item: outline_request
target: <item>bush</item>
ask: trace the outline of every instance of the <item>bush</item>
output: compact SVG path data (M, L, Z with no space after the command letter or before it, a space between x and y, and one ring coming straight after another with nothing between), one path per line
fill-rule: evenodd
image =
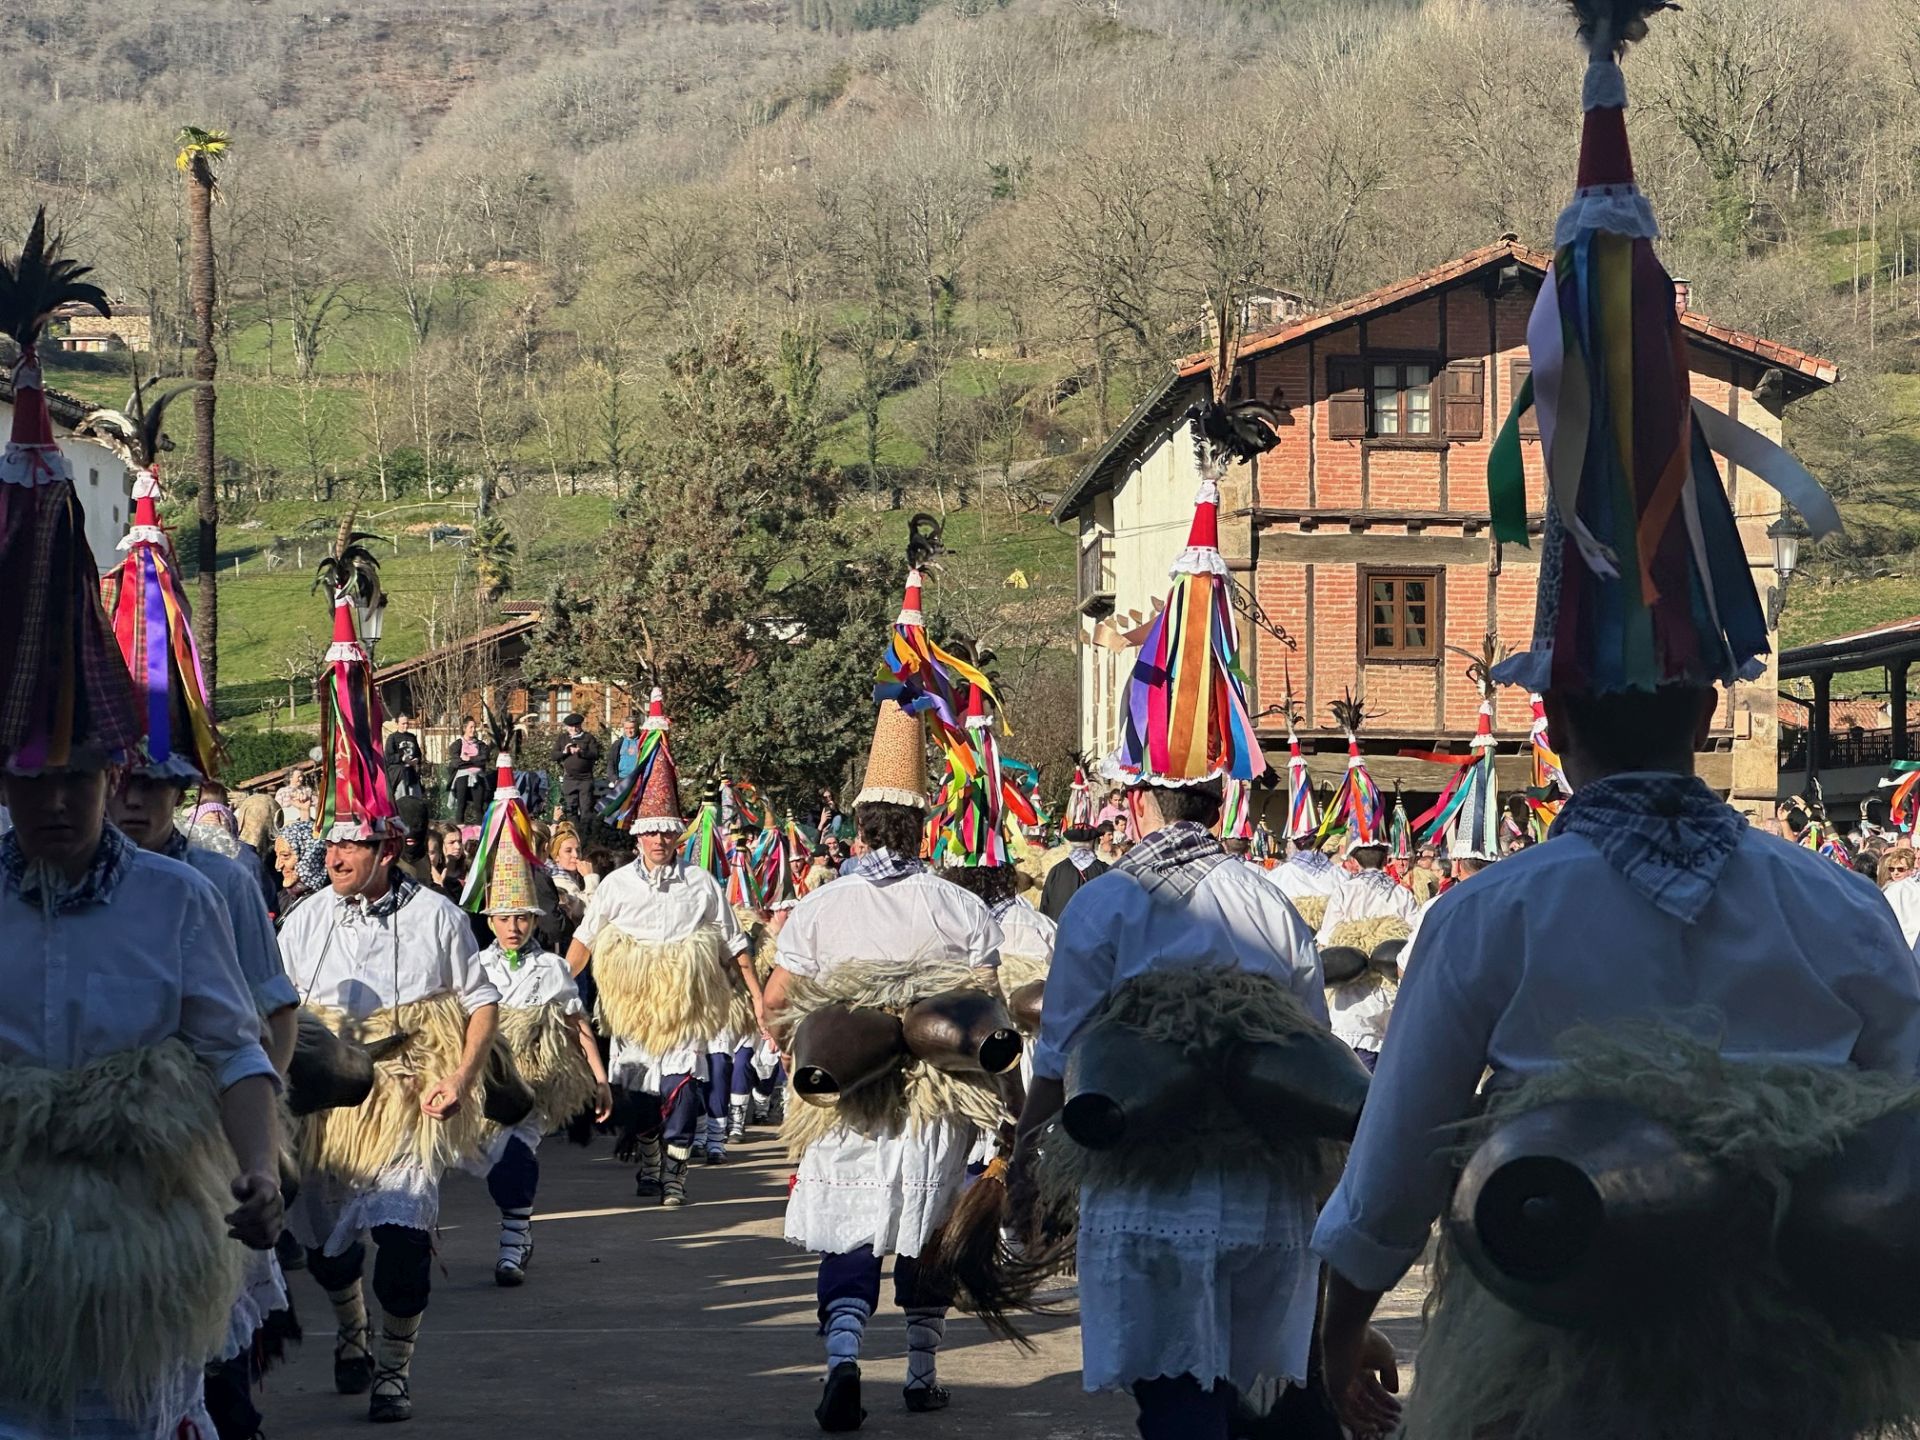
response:
M230 783L237 783L306 759L316 742L315 736L297 731L254 731L231 733L224 736L228 757L224 778Z

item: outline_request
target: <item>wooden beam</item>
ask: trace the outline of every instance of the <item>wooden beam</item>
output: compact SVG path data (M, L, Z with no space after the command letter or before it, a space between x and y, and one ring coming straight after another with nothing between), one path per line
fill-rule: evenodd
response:
M1433 534L1401 535L1370 533L1360 535L1322 532L1305 533L1268 529L1260 532L1259 547L1262 560L1271 562L1466 565L1485 565L1488 545L1483 539ZM1521 552L1523 563L1537 564L1537 552Z

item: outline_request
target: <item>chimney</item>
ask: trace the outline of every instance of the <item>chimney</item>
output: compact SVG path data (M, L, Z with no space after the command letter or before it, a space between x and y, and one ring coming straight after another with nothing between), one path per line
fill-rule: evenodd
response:
M1673 280L1675 299L1676 313L1684 314L1690 309L1691 293L1691 280L1674 276Z

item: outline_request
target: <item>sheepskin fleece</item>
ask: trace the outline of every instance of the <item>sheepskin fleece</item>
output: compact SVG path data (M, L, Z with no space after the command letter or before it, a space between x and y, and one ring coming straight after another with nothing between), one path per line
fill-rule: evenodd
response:
M1006 1117L995 1086L942 1071L910 1058L890 1075L826 1105L794 1094L781 1133L790 1157L796 1164L805 1151L835 1129L844 1127L866 1136L912 1134L944 1118L957 1117L991 1131ZM982 973L962 962L927 963L908 970L893 962L839 964L821 980L795 976L782 1012L782 1026L792 1027L824 1005L837 1004L902 1013L913 1003L950 990L983 985Z
M1170 1176L1181 1177L1204 1165L1233 1164L1261 1170L1281 1170L1317 1185L1325 1174L1337 1173L1345 1147L1315 1142L1305 1145L1277 1145L1245 1124L1237 1110L1223 1105L1154 1144L1094 1152L1076 1144L1061 1126L1049 1134L1036 1175L1044 1211L1061 1229L1071 1229L1082 1184L1153 1188ZM1299 1032L1322 1029L1290 992L1267 977L1239 969L1185 968L1144 973L1123 985L1106 1004L1100 1021L1127 1026L1154 1040L1179 1044L1203 1062L1236 1045L1274 1043Z
M299 1151L302 1173L326 1173L354 1185L370 1184L384 1167L397 1161L414 1161L436 1178L462 1159L479 1154L489 1127L482 1113L479 1080L453 1115L437 1122L424 1114L419 1105L427 1087L456 1069L464 1051L468 1018L457 996L442 995L356 1020L331 1007L309 1007L329 1028L364 1045L403 1031L412 1038L393 1055L376 1062L373 1092L360 1106L319 1112L302 1120Z
M1771 1256L1758 1254L1722 1283L1644 1308L1631 1327L1575 1331L1531 1321L1491 1296L1442 1240L1420 1356L1420 1374L1406 1412L1404 1436L1414 1440L1748 1440L1759 1435L1819 1440L1914 1436L1920 1414L1920 1345L1870 1333L1841 1332L1798 1297ZM1498 1097L1466 1139L1475 1144L1497 1120L1550 1102L1587 1097L1619 1099L1664 1122L1701 1154L1745 1172L1752 1186L1784 1206L1789 1175L1814 1158L1834 1151L1852 1130L1891 1111L1920 1103L1920 1087L1910 1080L1849 1070L1730 1062L1709 1045L1668 1028L1647 1026L1573 1033L1562 1046L1567 1065Z
M597 1088L589 1065L580 1045L578 1029L561 1000L537 1006L501 1008L495 1044L505 1046L534 1095L534 1113L550 1126L565 1125L593 1102Z
M593 951L594 975L599 988L598 1021L606 1033L635 1043L652 1054L663 1055L691 1046L705 1046L711 1038L737 1026L738 1006L746 997L735 966L728 960L718 927L707 927L675 942L641 942L610 926L597 937Z
M216 1356L224 1342L245 1252L225 1234L236 1158L224 1138L212 1079L184 1044L171 1040L151 1048L121 1052L72 1071L0 1063L0 1336L0 1406L42 1413L67 1412L81 1391L101 1389L123 1414L139 1414L166 1403L180 1371Z
M1330 896L1323 895L1309 895L1290 900L1296 911L1310 928L1317 932L1324 919Z
M1336 947L1350 947L1370 955L1376 947L1391 940L1405 940L1411 933L1406 922L1397 916L1379 916L1370 918L1346 921L1335 927L1326 944Z
M1045 981L1050 970L1050 960L1046 957L1014 952L1003 949L1000 953L999 979L1003 994L1009 995L1033 981Z

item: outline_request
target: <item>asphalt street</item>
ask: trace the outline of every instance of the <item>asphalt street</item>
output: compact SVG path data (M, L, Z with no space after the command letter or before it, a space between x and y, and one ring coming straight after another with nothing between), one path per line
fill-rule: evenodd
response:
M772 1131L762 1128L722 1166L697 1169L690 1177L691 1204L676 1212L634 1197L631 1169L614 1161L605 1137L584 1151L557 1137L546 1141L529 1281L517 1290L494 1285L497 1215L479 1178L456 1174L445 1183L433 1296L413 1368L414 1420L394 1431L413 1440L482 1436L546 1437L669 1434L691 1440L791 1440L812 1435L824 1359L814 1320L814 1259L780 1239L788 1170ZM869 1419L862 1435L930 1439L991 1434L998 1440L1123 1440L1134 1435L1131 1405L1121 1396L1083 1394L1078 1377L1079 1332L1071 1314L1034 1321L1032 1352L991 1340L976 1320L956 1315L950 1323L940 1371L955 1400L944 1414L909 1415L899 1399L905 1371L905 1326L883 1286L883 1307L868 1330L862 1364ZM289 1278L307 1339L268 1379L264 1402L268 1440L308 1440L367 1428L364 1397L337 1396L331 1384L332 1314L317 1284L304 1272ZM1419 1295L1411 1289L1391 1297L1383 1324L1406 1355L1417 1340Z

